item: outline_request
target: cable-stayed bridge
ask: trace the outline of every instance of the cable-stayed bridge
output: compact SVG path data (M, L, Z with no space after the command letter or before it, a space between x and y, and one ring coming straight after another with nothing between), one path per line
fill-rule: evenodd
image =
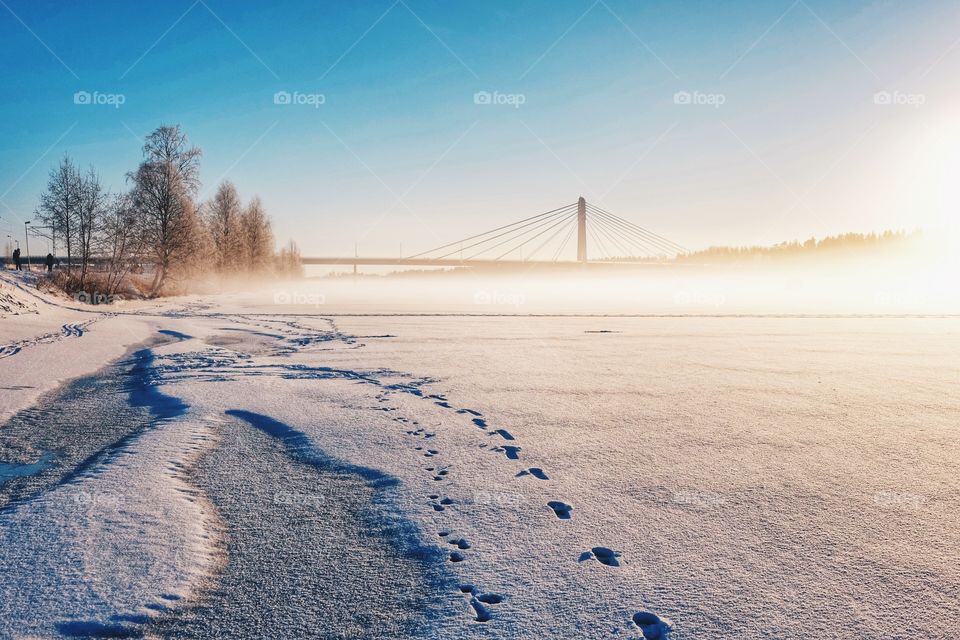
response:
M644 264L687 253L683 246L597 206L590 204L582 197L576 202L406 257L304 257L300 260L306 265L429 266L443 267L474 266L499 267L592 264Z

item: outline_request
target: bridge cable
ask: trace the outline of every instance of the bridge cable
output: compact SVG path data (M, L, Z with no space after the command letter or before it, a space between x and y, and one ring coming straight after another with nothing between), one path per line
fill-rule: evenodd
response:
M592 238L598 250L602 256L610 256L610 253L607 248L600 235L596 233L592 233L590 237Z
M646 257L660 253L660 249L656 247L651 247L637 239L623 234L615 227L610 223L597 216L594 221L613 238L617 248L623 252L622 258L639 257Z
M675 244L666 244L671 241L662 241L642 234L631 228L624 220L612 215L598 211L591 211L596 217L605 219L617 229L619 234L623 237L632 237L638 242L652 246L658 251L663 254L680 253L686 250Z
M604 219L617 229L617 233L624 237L630 237L645 247L650 246L654 247L655 252L666 253L679 253L681 250L667 243L640 233L629 226L623 220L608 214L597 211L590 211L599 219Z
M471 248L486 244L504 236L509 236L515 233L514 238L522 236L529 231L529 227L533 226L535 228L539 225L547 223L561 216L567 215L571 210L569 207L545 216L536 216L537 219L519 226L511 225L507 227L514 227L490 237L483 239L445 254L436 259L442 259ZM473 255L479 255L499 245L495 245L481 250ZM475 237L479 237L486 235L492 232L488 232Z
M594 214L593 220L598 227L604 230L608 233L616 240L616 245L621 251L625 251L624 258L642 256L654 256L663 252L663 248L653 245L647 241L625 233L611 222L598 215ZM640 253L637 253L638 248Z
M457 245L487 235L518 225L522 223L546 216L578 205L572 204L533 216L478 234L425 251L408 257L408 259L421 257L431 253L445 249L451 246Z
M567 222L567 219L562 219L553 225L530 238L524 241L519 245L499 256L495 259L499 260L513 251L519 249L529 242L533 240L554 228ZM575 212L568 217L575 218L577 214Z
M589 207L600 213L604 214L625 225L632 228L641 233L651 237L651 239L656 239L672 247L676 250L684 252L689 252L686 248L681 245L640 226L632 222L594 205L588 204Z
M532 222L527 223L521 226L474 243L457 251L463 252L463 250L486 244L507 235L507 238L495 244L484 247L472 255L464 259L472 259L535 231L545 226L558 219L570 214L570 210L555 213L545 218ZM445 255L448 256L458 252L456 251Z
M593 215L589 218L590 224L590 228L596 232L592 234L605 238L616 249L620 251L625 256L631 255L631 251L636 251L635 247L631 248L632 242L626 237L621 238L620 234L613 229L607 221L597 215ZM614 257L612 254L608 257Z
M540 249L541 250L551 242L561 233L565 230L564 227L560 227L555 233L551 235L532 252L528 255L526 259L529 260L539 253ZM574 222L575 218L571 216L571 217L567 219L567 224Z
M556 251L553 256L553 262L557 262L558 259L569 240L572 236L574 231L577 229L577 225L573 225L561 244Z
M588 208L598 215L605 216L624 227L631 230L636 234L647 237L651 243L655 243L669 248L670 252L677 253L687 253L688 251L685 247L631 222L596 206L588 204Z
M617 249L622 252L623 257L629 257L634 249L627 248L621 243L620 238L607 227L608 223L604 221L601 218L597 217L592 219L593 224L591 226L595 231L594 236L606 238ZM608 254L608 258L613 258L613 254Z
M548 227L553 223L563 219L572 213L566 212L559 217L555 217L550 220L543 222L532 228L511 236L494 245L484 249L477 253L473 254L470 258L472 258L515 241L523 237ZM532 238L526 238L521 245L530 240ZM496 257L495 260L500 258Z

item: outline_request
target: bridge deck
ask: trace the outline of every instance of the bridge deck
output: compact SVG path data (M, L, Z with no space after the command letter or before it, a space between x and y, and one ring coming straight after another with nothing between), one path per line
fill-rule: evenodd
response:
M469 260L451 259L406 258L364 257L301 257L300 262L305 265L382 266L462 267L510 267L595 265L599 264L616 265L660 265L664 263L654 261L607 261L601 260L582 262L572 261L514 260L474 259Z

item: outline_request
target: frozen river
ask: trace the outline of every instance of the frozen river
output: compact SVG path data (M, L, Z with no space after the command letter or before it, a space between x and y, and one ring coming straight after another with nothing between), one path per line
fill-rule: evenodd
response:
M170 637L257 637L285 631L320 637L539 638L948 638L960 636L960 330L956 318L782 317L521 317L326 315L310 307L275 307L215 299L100 321L60 349L79 349L106 321L139 326L146 337L110 367L50 392L0 428L0 576L0 637L155 635ZM40 344L0 361L6 368Z

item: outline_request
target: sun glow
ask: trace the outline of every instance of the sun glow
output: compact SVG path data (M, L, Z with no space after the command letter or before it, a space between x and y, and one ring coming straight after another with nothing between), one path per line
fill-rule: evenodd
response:
M923 141L925 148L920 151L928 160L925 166L920 166L921 178L916 183L920 188L917 198L931 217L931 232L948 235L941 239L949 242L949 247L954 250L958 248L956 243L960 212L960 123L954 118L933 130L929 130Z

